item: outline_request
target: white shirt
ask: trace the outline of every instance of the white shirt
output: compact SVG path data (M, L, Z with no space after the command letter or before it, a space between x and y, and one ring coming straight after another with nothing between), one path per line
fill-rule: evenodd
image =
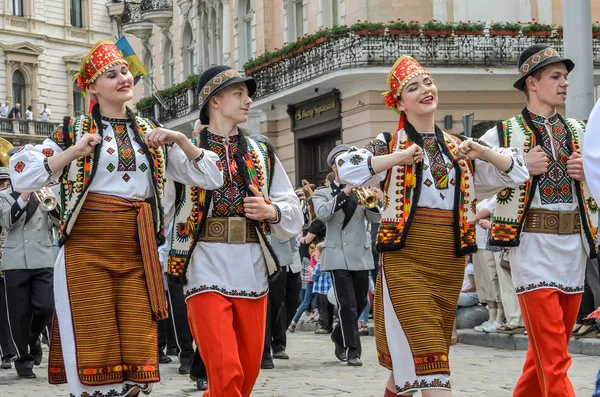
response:
M0 106L0 117L5 118L9 117L8 116L9 111L11 110L10 107L4 104L5 105Z
M582 150L583 154L584 169L587 183L591 191L592 196L596 198L596 201L600 200L600 101L598 101L591 114L586 129L585 138L583 142Z
M49 121L49 120L51 113L50 108L46 107L44 110L43 106L40 110L39 115L40 113L40 120L43 121Z
M26 116L26 120L33 120L33 114L30 110L26 110L25 114Z

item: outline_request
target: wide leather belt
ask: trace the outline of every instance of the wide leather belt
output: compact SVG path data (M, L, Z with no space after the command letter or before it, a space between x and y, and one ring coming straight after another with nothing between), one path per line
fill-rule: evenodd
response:
M581 222L579 210L571 211L554 211L535 209L530 209L524 222L523 231L533 233L558 234L560 235L567 234L581 233Z
M223 242L236 244L249 243L259 243L258 232L249 219L242 217L211 217L207 218L205 227L200 236L199 241L210 242Z

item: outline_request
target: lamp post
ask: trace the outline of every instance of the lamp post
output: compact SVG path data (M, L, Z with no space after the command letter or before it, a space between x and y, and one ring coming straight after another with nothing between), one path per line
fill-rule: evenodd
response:
M568 78L570 84L566 106L566 112L568 117L586 120L594 106L594 89L592 35L591 0L563 0L563 18L564 48L565 56L573 60L576 66Z

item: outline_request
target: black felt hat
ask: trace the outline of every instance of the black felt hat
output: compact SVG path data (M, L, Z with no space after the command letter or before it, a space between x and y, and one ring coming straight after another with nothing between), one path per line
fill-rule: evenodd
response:
M534 44L525 49L521 54L518 61L518 66L520 78L515 82L514 87L523 92L526 79L536 71L550 64L561 62L565 64L568 72L571 72L575 66L574 62L567 58L562 57L555 49L545 44Z
M203 72L198 81L198 89L200 113L199 117L202 125L209 125L209 118L206 106L211 97L221 90L233 84L244 82L248 89L250 98L255 92L257 87L256 80L252 77L243 77L236 71L228 66L222 65L218 65L210 68Z

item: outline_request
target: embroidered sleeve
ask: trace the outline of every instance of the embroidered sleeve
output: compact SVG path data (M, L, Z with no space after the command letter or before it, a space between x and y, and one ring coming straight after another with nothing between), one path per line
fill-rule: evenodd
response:
M388 144L383 140L382 139L376 138L368 143L364 148L375 156L384 155L389 154Z

